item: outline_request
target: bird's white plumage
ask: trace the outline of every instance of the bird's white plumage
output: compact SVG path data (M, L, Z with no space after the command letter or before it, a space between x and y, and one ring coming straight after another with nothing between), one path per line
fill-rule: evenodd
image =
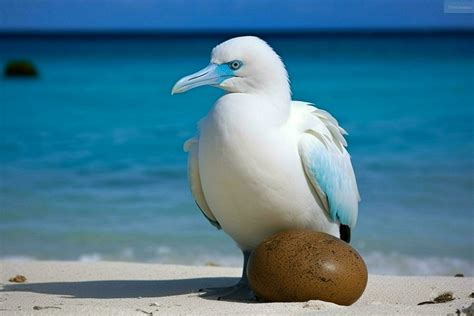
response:
M199 171L198 158L198 139L194 137L185 142L183 146L184 150L189 153L188 158L188 179L190 186L191 191L194 198L198 206L203 213L203 214L210 222L210 223L218 228L221 228L208 205L203 192L201 182Z
M353 226L357 218L359 195L349 156L345 148L344 131L329 113L302 102L292 101L286 71L278 55L263 41L254 37L234 38L214 48L211 61L216 64L222 64L234 59L242 60L244 65L241 70L235 72L235 76L222 82L220 86L230 92L219 99L205 118L200 121L198 136L185 143L185 150L189 151L189 177L192 193L201 209L211 223L218 224L245 250L252 250L265 238L278 231L287 229L306 228L329 233L339 237L339 223Z

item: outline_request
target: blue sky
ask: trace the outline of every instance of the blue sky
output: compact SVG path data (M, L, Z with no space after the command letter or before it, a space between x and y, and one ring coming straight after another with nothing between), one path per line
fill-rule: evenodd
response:
M474 13L444 13L445 3L461 3L472 5L473 0L291 0L287 1L279 0L0 0L0 30L164 30L168 31L185 30L240 30L244 29L255 30L261 29L280 30L295 29L299 30L310 29L336 30L342 29L419 29L474 28Z

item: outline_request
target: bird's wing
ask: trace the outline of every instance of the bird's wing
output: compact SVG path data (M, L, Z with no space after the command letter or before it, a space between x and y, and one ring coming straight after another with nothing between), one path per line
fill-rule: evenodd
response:
M298 143L298 150L307 176L331 219L345 225L353 227L357 221L358 205L360 198L354 173L349 154L345 148L347 144L344 137L347 133L329 113L303 102L292 102L292 113L293 119L302 133Z
M219 229L221 229L220 225L211 211L206 201L202 188L199 171L198 160L198 142L197 138L191 138L184 143L184 151L188 152L188 178L192 194L195 200L197 205L200 209L203 214L209 221L212 225Z

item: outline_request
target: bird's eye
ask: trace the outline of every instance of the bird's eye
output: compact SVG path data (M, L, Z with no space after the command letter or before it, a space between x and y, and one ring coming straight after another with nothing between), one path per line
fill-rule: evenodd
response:
M236 70L240 68L242 66L242 62L237 60L236 60L229 62L229 65L232 70Z

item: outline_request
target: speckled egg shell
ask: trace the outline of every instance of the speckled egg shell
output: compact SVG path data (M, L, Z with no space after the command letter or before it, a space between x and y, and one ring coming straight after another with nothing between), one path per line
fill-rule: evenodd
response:
M278 233L263 241L252 253L249 260L247 271L251 287L259 298L267 301L280 302L290 302L314 300L321 300L342 305L351 305L361 296L366 287L368 275L365 263L360 255L348 244L333 236L323 233L306 230L291 230Z

